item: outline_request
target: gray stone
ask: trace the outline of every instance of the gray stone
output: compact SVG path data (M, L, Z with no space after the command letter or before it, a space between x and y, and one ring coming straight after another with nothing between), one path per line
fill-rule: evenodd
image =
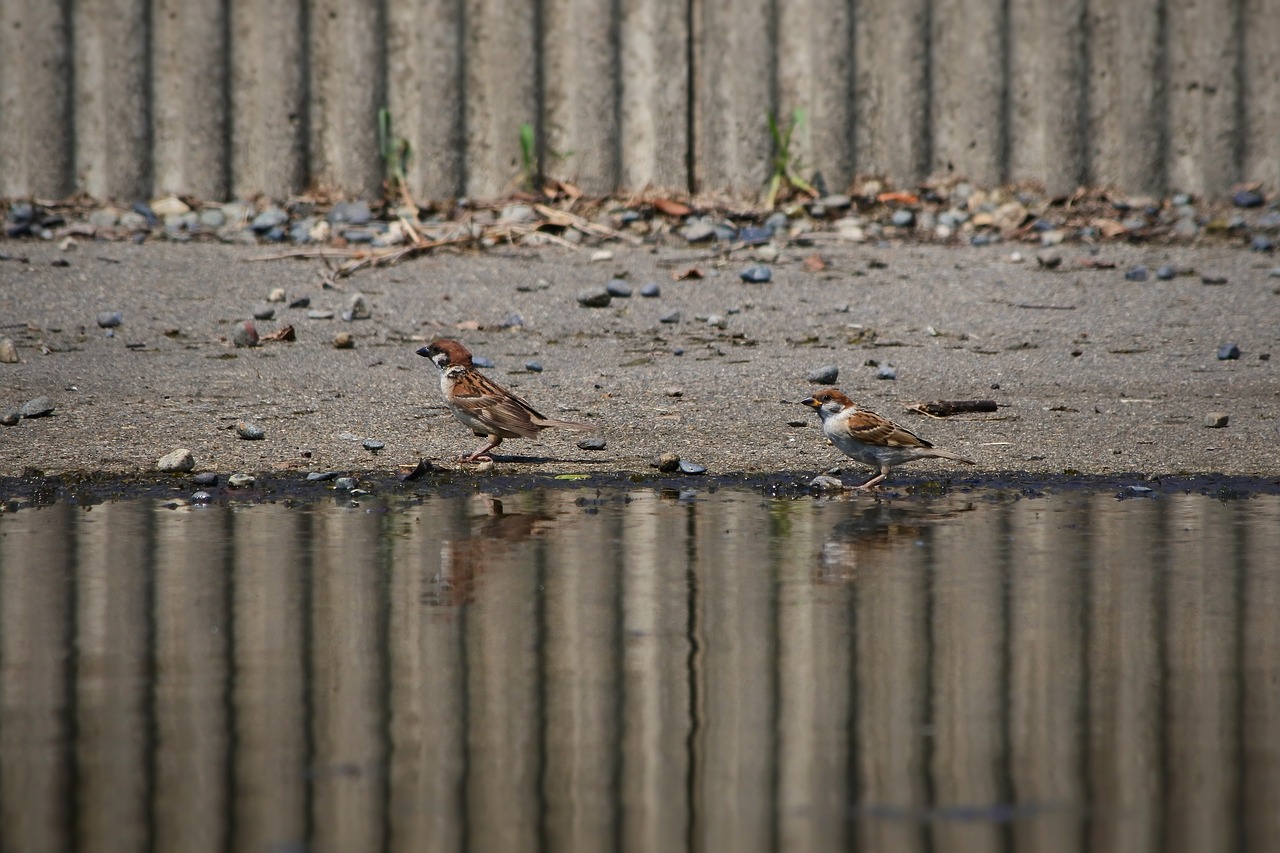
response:
M1202 283L1206 285L1223 285L1228 282L1228 278L1224 275L1213 273L1204 273L1201 277Z
M19 409L15 408L0 411L0 425L7 426L15 426L21 421L21 415Z
M211 472L202 472L195 475L193 481L195 485L203 487L217 486L219 479L218 473L209 471Z
M313 320L330 320L334 318L334 313L332 310L322 309L312 309L307 312L307 318Z
M595 308L609 307L612 297L608 291L604 288L589 288L579 292L576 298L578 303L584 307Z
M365 294L357 292L350 295L347 301L347 309L343 316L346 321L369 319L372 315L371 302Z
M118 211L112 208L104 208L90 212L88 219L89 224L97 228L114 228L118 222L120 215Z
M895 226L905 228L913 226L915 222L915 215L913 211L906 209L898 209L892 214L891 223Z
M264 234L275 228L283 226L288 222L288 214L283 210L273 205L265 209L252 220L250 227L255 233Z
M348 476L334 478L334 488L343 491L351 491L357 488L358 484L356 478Z
M879 380L896 380L896 369L889 365L881 365L877 368L876 379Z
M217 207L209 207L201 210L198 215L198 222L201 227L208 230L215 231L226 224L226 216L222 209Z
M711 224L701 220L697 220L689 223L683 228L679 232L684 239L690 243L698 243L707 241L713 239L716 235L716 229Z
M258 320L271 320L275 318L276 309L270 305L256 306L253 312L253 319Z
M200 490L193 493L190 499L192 504L204 504L209 503L213 500L213 496L209 491Z
M1170 266L1166 265L1158 268L1156 272L1156 279L1163 281L1167 281L1173 279L1176 275L1176 270Z
M41 396L24 402L19 410L21 417L28 419L44 417L52 414L55 409L53 402L47 396Z
M648 282L642 286L639 292L641 297L650 298L655 298L661 296L661 289L659 284L655 282Z
M766 219L764 225L776 231L786 229L789 224L788 216L783 212L779 211L772 214Z
M259 341L259 337L255 325L250 319L237 324L234 329L232 335L232 342L237 347L254 347L258 345Z
M1146 267L1142 266L1138 266L1130 269L1124 274L1127 281L1142 282L1148 280L1148 271Z
M837 478L823 474L815 477L809 482L809 487L819 491L843 491L845 487L842 481Z
M1261 192L1251 189L1245 189L1235 192L1232 196L1232 201L1235 206L1243 208L1251 208L1260 207L1265 204L1265 197Z
M133 211L128 211L121 215L119 221L119 229L126 231L143 231L148 230L148 223L146 217Z
M681 460L678 454L669 451L660 454L649 464L663 473L672 473L679 469Z
M368 204L362 200L340 202L332 208L327 218L331 224L346 224L360 226L369 223L373 218L372 212Z
M659 318L659 323L670 324L677 324L681 322L681 313L678 311L673 311Z
M241 439L248 440L261 440L265 438L265 431L258 425L245 421L238 421L235 427L236 433Z
M739 275L742 281L749 283L768 283L772 278L772 272L767 266L756 265L743 270Z
M706 466L685 460L679 461L679 470L686 475L698 475L705 474L707 470Z
M1036 253L1037 264L1042 268L1051 270L1059 267L1062 262L1062 257L1061 253L1053 249L1045 249Z
M607 282L605 289L610 296L620 298L629 298L632 294L632 290L623 280L614 278Z
M1237 344L1233 343L1224 343L1217 349L1217 356L1218 360L1236 360L1240 358L1241 352Z
M160 458L157 463L157 469L162 472L189 472L194 468L195 462L192 453L189 449L181 448L174 450Z
M839 369L837 365L830 364L822 366L811 371L807 374L806 379L808 382L826 385L833 385L838 381Z
M339 472L330 471L328 472L311 472L307 474L305 480L308 482L321 482L335 479L339 476Z
M240 489L252 487L256 482L255 478L251 475L244 473L234 473L228 479L227 486L232 489Z
M0 337L0 363L11 364L15 364L20 362L20 358L18 354L16 346L11 338L5 337Z
M606 449L607 445L606 440L600 437L590 437L577 442L577 447L582 450L587 451L601 451Z
M480 368L490 369L495 367L495 362L489 357L481 355L475 355L473 358L473 365Z
M374 439L365 439L362 443L363 448L375 454L384 449L385 446L384 442Z
M543 372L544 368L542 364L535 360L526 361L525 369L530 372L539 373Z
M1210 412L1205 415L1204 424L1205 428L1224 428L1228 426L1229 420L1229 414L1222 412Z
M117 327L122 323L123 317L122 313L117 311L105 311L98 314L96 318L97 325L102 328L110 328Z
M722 316L718 314L712 314L707 317L706 322L709 326L722 329L727 327L727 320Z

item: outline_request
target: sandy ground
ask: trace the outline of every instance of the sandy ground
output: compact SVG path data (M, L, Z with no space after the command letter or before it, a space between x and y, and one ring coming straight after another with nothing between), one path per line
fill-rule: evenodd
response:
M845 463L849 483L864 472L824 441L814 413L796 403L817 388L804 379L814 368L835 363L842 391L936 443L979 461L975 469L929 460L902 468L894 480L944 475L973 479L1000 472L1280 475L1280 279L1269 277L1273 259L1232 247L1103 246L1093 258L1115 262L1115 269L1083 269L1089 247L1065 247L1060 271L1039 270L1027 247L823 246L782 251L771 284L744 285L737 274L752 262L744 251L718 261L710 250L612 247L613 259L592 262L590 250L509 248L478 254L439 254L338 280L339 290L324 288L319 260L254 261L272 250L204 244L84 244L72 251L25 241L0 243L0 250L30 259L0 261L0 333L16 343L22 363L0 365L0 412L42 395L56 403L54 415L0 428L0 476L77 471L144 473L169 449L189 447L199 470L391 472L424 458L446 466L476 442L443 408L433 366L414 351L432 337L453 336L496 364L489 373L550 415L596 423L608 449L582 452L577 434L548 431L537 441L508 441L499 451L497 473L647 472L654 454L671 450L717 474L810 473ZM298 341L237 350L231 332L277 287L340 315L351 293L362 291L372 302L373 318L354 322L308 319L306 310L277 305L277 320L257 322L262 334L292 323ZM928 419L903 408L920 400L992 398L1001 406L993 416ZM599 310L580 307L574 296L622 274L638 293ZM263 427L266 440L243 441L233 427L242 419ZM120 311L124 322L110 337L94 320L103 311ZM1195 270L1165 283L1153 275L1162 263ZM1123 272L1136 263L1151 268L1148 282L1126 282ZM807 272L801 261L816 250L828 263L824 271ZM1243 351L1239 360L1218 360L1218 347L1232 341ZM707 274L703 280L675 281L672 274L694 266ZM660 298L640 298L637 290L650 280L661 284ZM1228 428L1204 427L1209 412L1228 413ZM874 363L893 365L897 380L877 380ZM334 349L335 334L351 332L355 348ZM361 445L366 437L385 442L377 456ZM1225 276L1225 285L1205 285L1200 273ZM524 370L531 359L545 366L541 374ZM724 329L698 318L722 315ZM501 328L516 313L524 325ZM658 322L678 310L680 323Z

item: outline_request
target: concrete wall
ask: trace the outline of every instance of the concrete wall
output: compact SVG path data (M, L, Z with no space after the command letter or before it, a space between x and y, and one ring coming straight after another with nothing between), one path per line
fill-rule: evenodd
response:
M819 170L832 191L844 190L856 174L884 175L903 186L931 177L964 176L983 185L1032 180L1059 194L1083 183L1113 185L1134 194L1182 191L1220 196L1239 180L1280 186L1280 19L1269 0L784 0L240 0L198 4L169 0L0 0L0 197L59 197L76 191L124 200L175 191L211 198L326 188L368 197L381 192L377 112L389 108L395 133L413 144L409 186L417 198L492 197L510 190L521 170L519 128L534 125L541 169L594 194L655 188L757 194L769 176L772 147L765 116L805 112L792 146L806 177Z

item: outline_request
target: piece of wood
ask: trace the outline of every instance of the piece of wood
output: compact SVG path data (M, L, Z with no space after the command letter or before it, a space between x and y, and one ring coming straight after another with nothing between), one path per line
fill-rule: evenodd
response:
M945 417L962 413L981 413L997 411L997 403L992 400L957 400L951 401L942 400L917 403L907 407L909 410L935 417Z

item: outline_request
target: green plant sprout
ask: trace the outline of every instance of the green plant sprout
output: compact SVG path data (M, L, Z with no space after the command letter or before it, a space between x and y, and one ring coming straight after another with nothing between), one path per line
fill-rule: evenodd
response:
M535 139L535 132L533 124L527 122L520 125L519 136L519 141L521 160L521 172L517 179L517 184L530 191L534 190L537 173L537 161Z
M405 205L412 205L412 200L408 192L406 172L411 156L411 145L406 138L393 135L391 113L385 106L378 111L379 150L383 165L384 178L383 185L385 198L389 201L399 198Z
M811 185L797 174L800 167L798 158L793 157L790 149L793 135L796 129L804 123L805 115L803 109L797 108L793 112L785 127L780 125L775 114L770 113L767 117L769 130L773 141L772 171L765 203L766 207L771 208L775 207L778 194L784 181L792 188L816 197L818 193Z

